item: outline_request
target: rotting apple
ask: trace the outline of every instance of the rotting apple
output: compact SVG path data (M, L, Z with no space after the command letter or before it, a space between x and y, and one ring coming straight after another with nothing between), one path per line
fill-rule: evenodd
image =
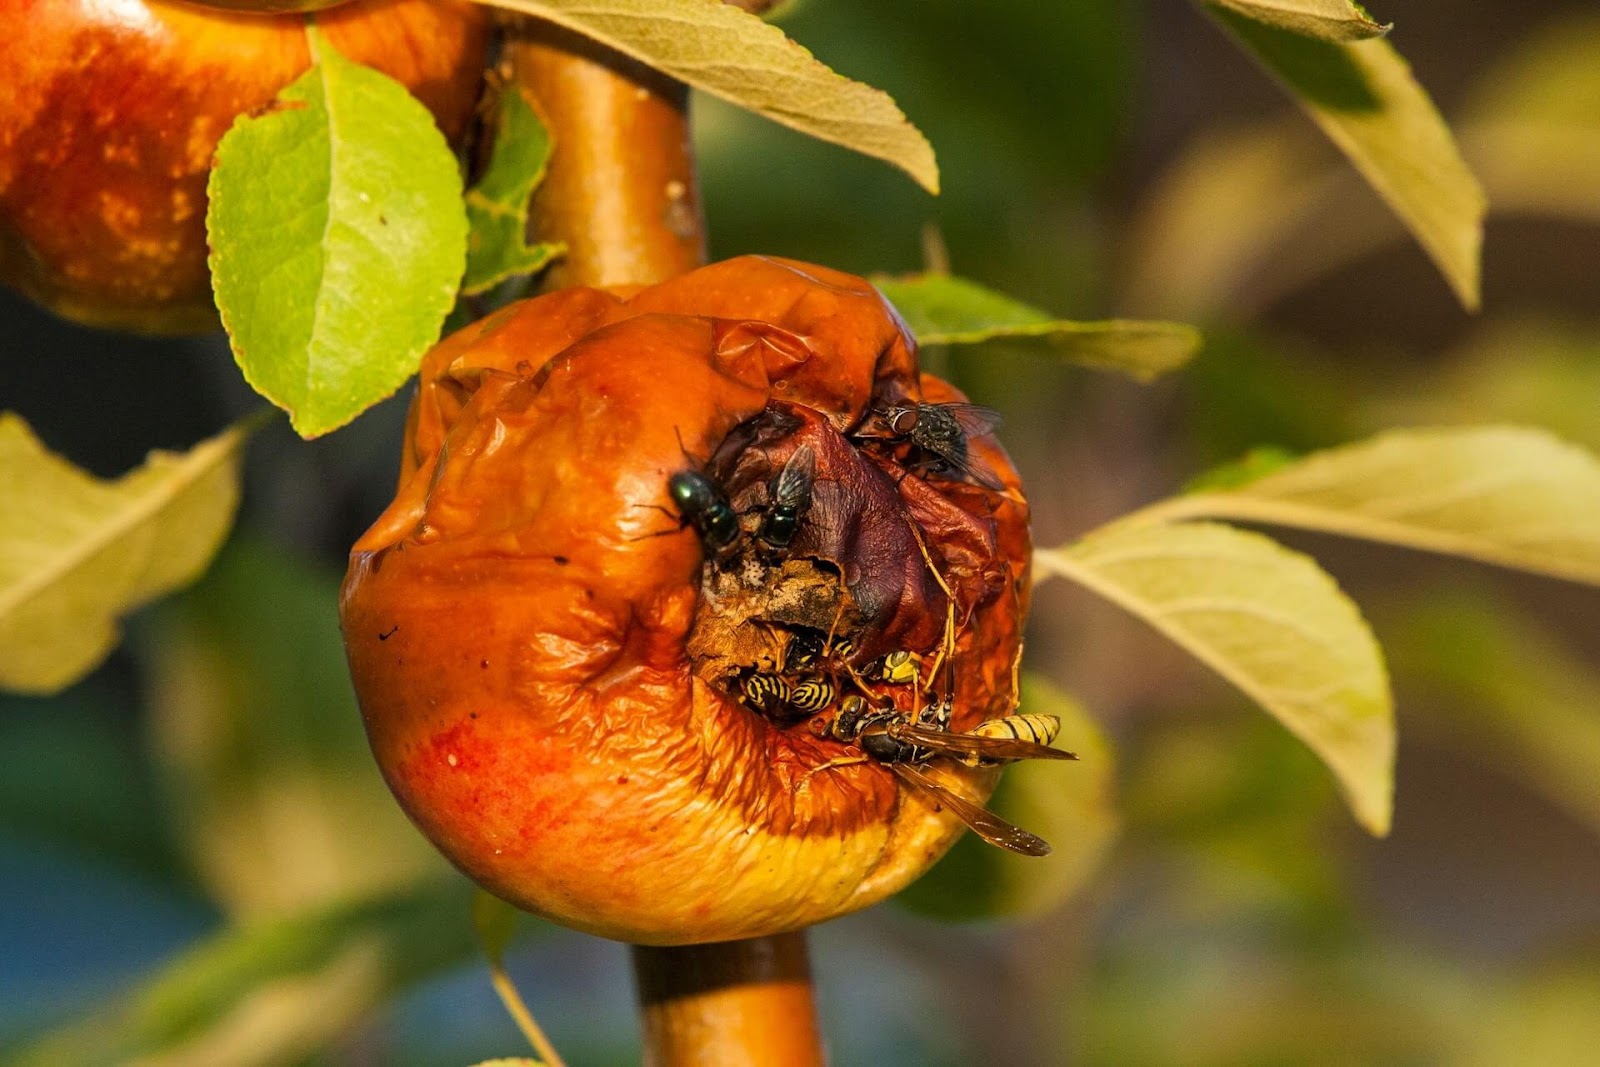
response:
M951 811L829 732L852 685L913 716L940 690L954 733L1013 711L1030 554L1027 508L1013 467L990 435L964 441L979 477L966 477L884 426L886 413L961 400L951 387L918 371L914 343L887 302L865 280L818 266L747 256L706 267L628 296L578 287L515 304L445 339L423 361L394 502L354 547L340 605L346 648L371 744L387 781L416 824L465 872L503 899L577 929L641 944L679 944L750 937L803 927L868 905L900 889L935 861L963 828ZM799 643L838 650L798 713L781 700ZM926 770L947 787L980 804L995 784L994 768L933 759ZM920 656L929 676L898 687L863 677L890 651Z
M311 64L303 27L311 17L337 50L400 81L429 108L446 136L455 140L466 130L481 89L488 31L485 9L459 0L364 0L316 16L232 14L159 0L0 0L0 23L8 38L0 56L0 280L60 315L90 325L147 332L186 332L216 327L206 262L205 189L213 151L237 115L261 108Z

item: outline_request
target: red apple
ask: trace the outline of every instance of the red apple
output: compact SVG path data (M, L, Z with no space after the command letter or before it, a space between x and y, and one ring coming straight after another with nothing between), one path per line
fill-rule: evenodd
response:
M954 388L918 372L913 343L891 308L865 280L815 265L746 256L700 269L631 296L577 287L513 305L441 342L422 362L395 502L354 547L340 605L346 648L371 744L387 781L418 826L464 871L506 901L584 931L641 944L678 944L752 937L803 927L872 904L917 878L964 829L949 801L907 784L896 770L841 734L840 718L863 691L909 722L936 689L947 694L952 733L1010 713L1017 703L1016 670L1029 585L1028 511L1015 471L991 435L967 439L985 483L929 468L912 444L874 430L882 411L961 402ZM808 453L812 496L793 531L777 539L765 524L794 457ZM972 805L988 797L998 769L930 758L925 772ZM858 684L851 673L894 649L921 656L927 679ZM695 483L720 491L737 527L717 534L673 486ZM833 676L838 688L812 701L756 701L750 679L796 686ZM801 665L793 650L809 634L818 657Z
M92 325L148 332L186 332L216 326L206 263L205 186L215 146L239 114L261 108L311 64L304 29L308 15L242 15L153 0L0 0L6 44L0 52L0 279L64 317ZM465 132L481 87L488 17L480 6L453 0L383 0L353 3L315 17L327 40L344 55L398 79L429 108L448 138Z

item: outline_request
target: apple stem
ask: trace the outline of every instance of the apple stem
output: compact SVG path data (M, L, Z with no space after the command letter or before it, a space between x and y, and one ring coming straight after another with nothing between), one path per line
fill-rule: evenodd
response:
M632 961L640 994L646 1067L817 1067L826 1062L817 1023L804 931L732 942L667 948L632 946Z
M687 87L597 44L537 19L508 16L504 57L510 75L533 99L554 139L554 153L529 215L534 239L563 241L569 250L540 280L545 290L575 285L624 286L655 283L700 266L705 260L704 230L689 133ZM818 1067L825 1062L817 1021L804 931L747 940L687 947L631 947L641 1007L645 1063L657 1067L750 1067ZM746 9L764 10L769 0L745 0Z

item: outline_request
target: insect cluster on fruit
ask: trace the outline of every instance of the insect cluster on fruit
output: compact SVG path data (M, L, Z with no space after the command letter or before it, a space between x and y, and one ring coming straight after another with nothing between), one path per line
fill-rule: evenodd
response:
M978 766L1025 758L1070 759L1072 754L1048 747L1060 726L1052 717L1010 715L982 721L963 733L950 730L956 697L956 639L971 622L973 602L991 591L948 570L942 548L909 516L872 530L865 527L894 515L909 477L937 491L1007 491L978 450L999 419L991 410L960 402L914 402L875 408L841 434L825 416L802 405L772 400L759 414L733 428L702 468L686 455L689 466L668 479L683 524L695 528L704 550L701 606L688 648L709 682L782 727L799 726L853 749L810 771L814 775L869 760L887 766L909 788L928 793L991 844L1029 855L1046 855L1050 846L923 773L928 761L947 757ZM912 569L877 565L889 558Z
M374 755L403 807L451 860L498 896L564 924L633 943L670 944L750 937L806 926L870 904L900 889L934 862L967 825L1003 847L1038 854L1044 843L983 809L1003 761L1055 757L1049 716L1014 716L1031 553L1027 506L1015 472L981 416L950 386L918 371L913 341L883 297L861 278L809 264L752 256L712 265L627 296L578 287L512 305L446 339L423 360L395 501L355 546L340 605L347 651Z

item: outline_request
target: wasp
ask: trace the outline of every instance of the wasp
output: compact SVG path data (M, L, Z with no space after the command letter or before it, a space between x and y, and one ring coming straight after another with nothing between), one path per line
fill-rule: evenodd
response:
M715 557L724 553L735 543L741 531L738 517L722 489L705 475L693 469L674 473L668 480L669 493L683 520L694 526L708 555Z
M798 673L812 667L825 660L848 661L855 649L849 638L841 635L826 637L819 630L803 629L795 632L785 649L784 658L784 670L788 673Z
M754 673L744 679L742 690L744 701L759 712L770 717L783 717L791 698L791 688L786 680L777 674Z
M770 489L771 503L762 518L756 535L762 544L775 553L781 553L789 548L798 532L800 520L811 505L811 493L816 471L816 457L811 445L802 445L789 458L773 480Z
M812 714L823 710L832 704L837 695L837 687L831 678L820 674L803 679L791 687L787 701L790 708Z
M906 650L898 650L887 654L874 665L874 674L880 679L891 684L907 684L920 680L921 658Z
M995 409L967 403L936 403L891 406L880 414L892 437L908 440L930 457L922 465L923 469L967 480L991 490L1003 491L1004 485L982 460L971 454L969 438L988 435L1000 424L1001 416Z
M922 792L949 809L986 842L1024 855L1043 856L1051 851L1048 843L947 788L928 774L923 765L935 758L949 758L970 766L987 766L1023 759L1076 760L1076 754L1047 747L1059 731L1059 719L1049 715L1025 715L986 720L967 733L950 733L914 724L898 709L871 708L863 698L853 695L844 699L841 709L828 726L826 735L845 743L858 743L863 756L837 761L823 767L870 760L886 765L909 787Z

